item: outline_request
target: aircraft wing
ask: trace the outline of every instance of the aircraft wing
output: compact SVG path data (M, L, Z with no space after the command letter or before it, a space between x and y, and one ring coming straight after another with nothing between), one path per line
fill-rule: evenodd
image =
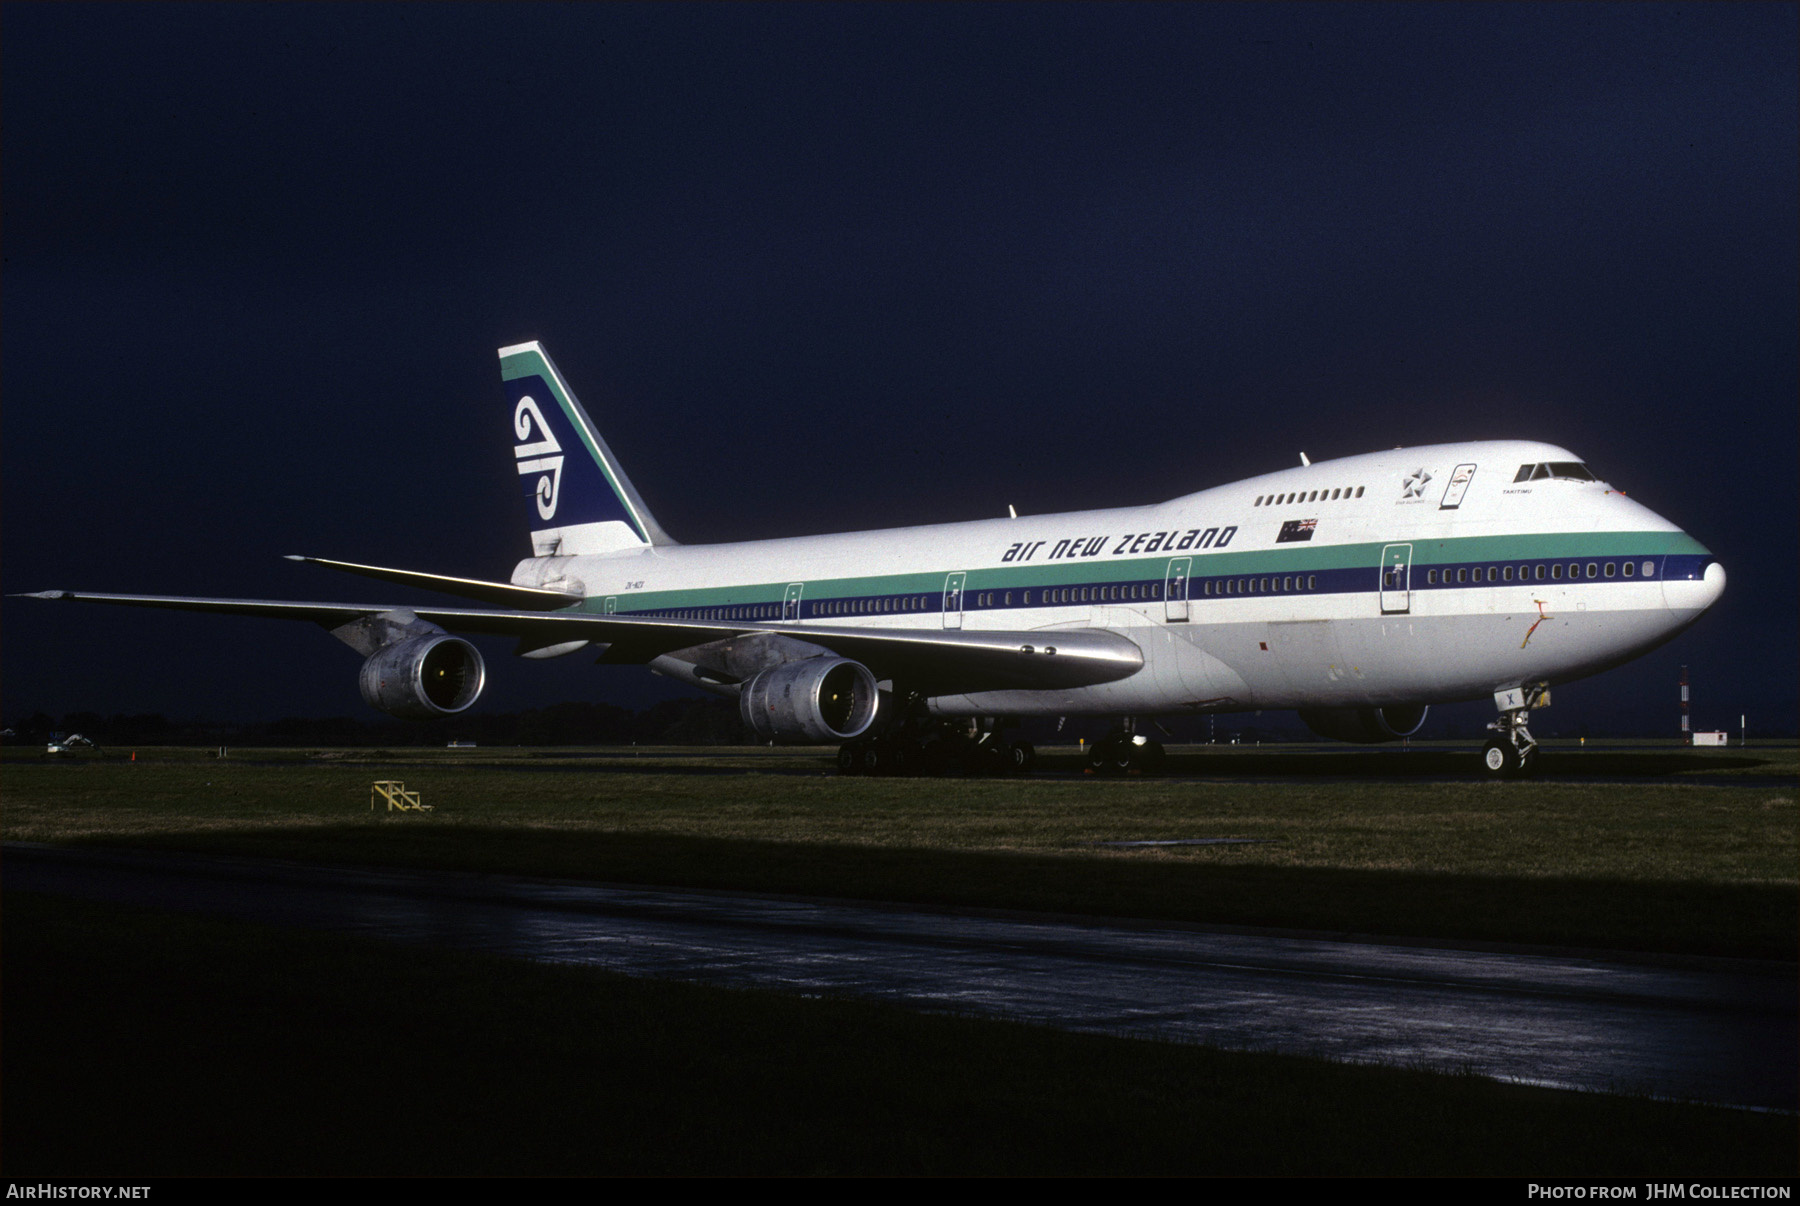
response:
M366 616L400 611L453 632L515 636L539 646L583 640L606 646L602 662L642 664L657 656L724 640L772 633L810 643L865 664L880 679L900 678L920 693L932 695L1008 689L1065 689L1118 680L1135 673L1143 664L1143 651L1125 636L1108 630L978 631L827 626L773 622L739 623L601 614L574 610L544 611L112 594L45 590L24 597L311 621L332 630Z

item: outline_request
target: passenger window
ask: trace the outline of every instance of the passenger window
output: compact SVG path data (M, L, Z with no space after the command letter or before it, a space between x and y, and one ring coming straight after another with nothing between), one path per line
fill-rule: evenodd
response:
M1427 578L1427 585L1435 585L1437 581L1437 572L1434 568L1428 571Z
M1316 589L1316 575L1308 575L1308 589Z
M1629 562L1625 562L1622 567L1623 575L1628 578L1634 576L1635 568L1635 563Z
M1654 575L1655 567L1652 561L1647 560L1642 563L1642 574L1647 577Z
M1551 578L1554 580L1560 580L1562 576L1563 568L1561 564L1556 564L1551 567Z
M1360 498L1364 495L1364 487L1358 486L1355 491L1355 497Z
M1588 563L1586 569L1586 574L1589 579L1595 579L1598 575L1598 567L1597 563Z
M1611 580L1615 575L1615 563L1610 562L1605 563L1604 572L1605 577Z

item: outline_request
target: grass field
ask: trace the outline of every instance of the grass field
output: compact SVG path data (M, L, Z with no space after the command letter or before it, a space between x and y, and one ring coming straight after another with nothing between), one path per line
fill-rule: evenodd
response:
M1526 1088L1457 1077L1086 1036L874 1006L652 982L228 922L7 893L5 923L4 1164L9 1176L242 1174L1235 1173L1674 1177L1791 1176L1800 1153L1791 1118ZM7 840L76 842L1299 929L1793 960L1796 946L1797 750L1790 742L1741 750L1559 750L1548 781L1488 785L1466 778L1468 756L1427 749L1381 756L1239 750L1171 762L1176 779L1090 780L1053 750L1049 776L1023 780L894 780L838 778L817 755L774 751L248 751L138 750L61 761L9 750L0 771ZM370 812L369 782L397 778L423 793L429 814ZM1119 848L1098 842L1251 838L1255 844Z
M223 760L193 751L160 751L68 762L12 757L0 769L8 839L172 847L307 859L1357 933L1793 959L1797 944L1797 755L1792 743L1745 750L1562 753L1567 761L1629 767L1633 758L1679 768L1632 780L1485 783L1463 778L1344 778L1291 770L1319 758L1335 769L1344 756L1226 752L1207 779L871 779L838 777L816 753L645 751L615 757L575 751L233 752ZM370 781L401 777L434 808L426 814L369 811ZM1362 765L1376 771L1451 756L1417 751ZM1104 843L1222 838L1235 844L1118 847ZM1290 768L1285 779L1267 781L1268 766Z

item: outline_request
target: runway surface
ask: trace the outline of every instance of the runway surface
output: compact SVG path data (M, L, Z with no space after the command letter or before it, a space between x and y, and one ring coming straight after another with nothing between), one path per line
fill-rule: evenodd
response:
M1797 1108L1797 990L1792 968L1733 961L1651 960L1489 951L1147 925L1142 926L494 876L328 867L269 860L63 848L10 843L4 847L4 887L201 912L674 979L881 999L917 1007L1045 1023L1069 1029L1478 1074L1523 1083L1789 1110Z

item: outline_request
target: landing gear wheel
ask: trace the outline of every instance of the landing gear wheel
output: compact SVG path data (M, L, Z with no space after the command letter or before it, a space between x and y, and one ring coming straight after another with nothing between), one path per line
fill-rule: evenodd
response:
M1036 758L1035 747L1028 741L1018 741L1008 746L1008 758L1011 771L1016 774L1027 774L1034 768Z
M933 739L928 739L922 747L920 755L920 767L923 774L936 777L947 777L960 776L968 773L968 743L964 737L949 735L941 735Z
M910 777L918 773L919 749L916 742L906 737L893 738L889 744L886 773L896 777Z
M1129 735L1115 734L1096 742L1089 756L1090 769L1100 774L1107 775L1123 774L1133 766L1133 756Z
M1155 774L1159 772L1166 756L1164 746L1152 738L1135 747L1132 761L1133 769L1145 774Z
M878 738L861 744L860 767L858 773L872 776L891 774L891 749L884 740Z
M1520 755L1509 739L1497 737L1488 741L1484 747L1482 756L1484 772L1489 779L1512 779L1520 774L1522 762Z
M968 750L966 758L967 773L984 776L996 776L1006 774L1011 768L1006 746L995 738L975 744Z
M1517 774L1521 778L1533 777L1539 769L1538 750L1534 745L1530 750L1521 755L1519 768Z
M862 773L863 753L861 742L851 742L840 746L835 759L839 773L843 775L856 775Z

